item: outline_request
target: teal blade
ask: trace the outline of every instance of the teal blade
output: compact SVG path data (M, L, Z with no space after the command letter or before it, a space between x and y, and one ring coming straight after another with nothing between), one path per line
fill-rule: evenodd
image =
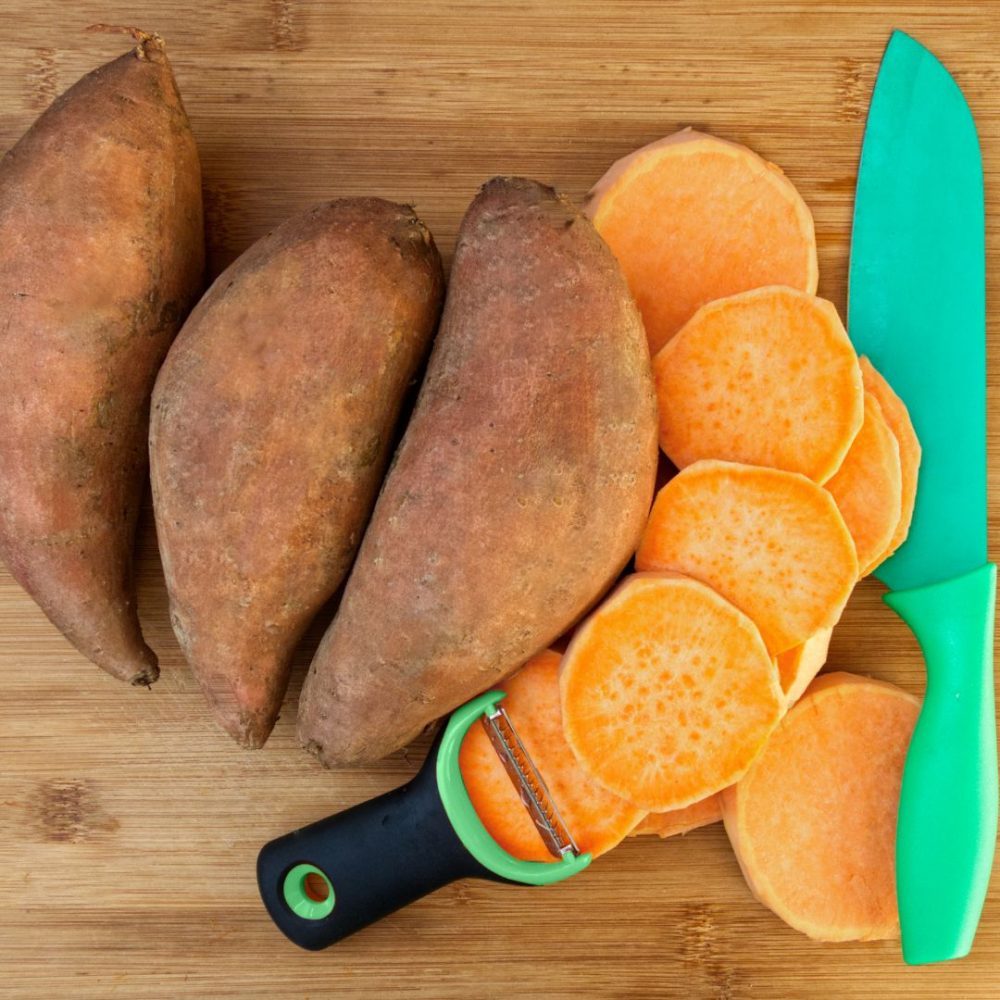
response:
M903 32L895 31L889 41L875 85L861 154L851 246L847 328L859 354L867 354L907 405L923 450L914 518L907 542L875 572L890 588L901 590L946 579L980 566L986 561L985 263L982 159L972 115L957 84L933 54Z

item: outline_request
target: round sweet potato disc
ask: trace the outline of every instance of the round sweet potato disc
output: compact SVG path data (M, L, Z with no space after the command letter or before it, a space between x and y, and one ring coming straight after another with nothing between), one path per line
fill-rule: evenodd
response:
M757 625L770 651L776 656L837 621L857 578L857 561L853 541L830 493L804 476L768 468L717 461L702 461L680 472L658 493L635 559L638 570L667 570L687 574L708 584L750 616Z
M661 448L680 469L701 459L718 459L761 465L800 473L822 484L836 472L863 422L863 382L856 355L834 307L827 301L790 288L770 286L716 301L704 306L654 358Z
M652 573L629 576L578 630L564 656L560 678L564 733L584 769L607 789L651 811L675 810L700 800L736 781L756 756L781 715L783 701L777 671L752 620L709 587L680 574Z
M899 937L894 880L895 827L904 760L919 710L919 699L892 685L845 673L831 673L818 678L788 713L742 781L721 795L725 825L744 874L754 895L791 926L821 941L870 940Z

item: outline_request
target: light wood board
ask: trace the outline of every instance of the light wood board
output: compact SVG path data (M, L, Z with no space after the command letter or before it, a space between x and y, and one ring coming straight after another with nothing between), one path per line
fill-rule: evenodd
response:
M292 723L302 674L319 631L304 643L283 717L265 751L245 754L213 728L168 627L164 589L147 510L140 545L141 607L147 636L162 658L163 677L151 691L131 690L91 667L64 641L7 575L0 570L0 996L24 998L487 997L812 998L995 997L1000 995L1000 892L992 891L972 957L940 968L906 969L894 943L820 946L787 928L749 896L720 826L669 841L631 841L577 880L541 891L468 883L454 886L324 953L310 956L288 944L270 924L256 896L253 861L260 844L274 836L392 787L415 771L422 746L363 771L328 773L296 746ZM865 111L883 45L893 25L909 29L952 67L979 121L987 176L989 254L1000 260L1000 5L990 0L942 3L636 2L320 2L263 0L241 3L6 0L0 11L0 147L12 143L54 96L84 72L125 49L122 39L81 33L93 21L136 23L165 35L202 153L213 274L282 218L316 200L345 194L374 194L414 203L449 256L459 219L479 183L498 172L531 174L579 198L615 157L678 128L691 124L746 143L785 169L814 210L820 246L821 292L843 308L852 195ZM915 641L879 600L879 584L860 586L834 639L831 663L921 690L922 665ZM990 270L992 529L1000 512L998 414L1000 264Z

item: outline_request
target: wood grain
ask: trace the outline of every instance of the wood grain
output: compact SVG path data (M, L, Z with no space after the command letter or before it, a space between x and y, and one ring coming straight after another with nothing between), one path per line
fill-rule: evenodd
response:
M5 573L0 575L0 995L13 998L500 997L824 998L997 997L1000 979L1000 894L995 880L973 956L942 967L906 969L893 943L816 946L751 900L719 826L666 842L631 841L575 882L533 891L473 883L456 885L318 956L297 951L271 927L255 895L253 857L264 840L402 782L420 763L421 745L364 771L327 773L296 747L292 724L301 676L320 629L305 640L283 718L264 752L244 753L212 727L168 627L164 590L147 510L140 552L141 606L147 637L163 658L163 679L150 691L130 690L82 661ZM979 121L987 176L989 254L1000 255L1000 8L995 1L935 3L783 2L501 2L343 3L267 0L229 4L7 0L0 23L0 147L12 143L52 98L82 73L124 49L119 39L80 32L91 21L136 23L165 34L203 155L212 268L216 271L282 218L311 202L339 194L375 194L414 202L449 255L458 222L478 183L496 173L526 173L580 197L614 158L688 123L746 143L785 168L813 208L820 240L821 292L843 307L852 194L866 106L882 48L892 26L910 29L953 68ZM833 641L831 663L921 690L922 668L916 643L879 600L878 584L862 585ZM1000 514L999 266L990 274L990 528Z

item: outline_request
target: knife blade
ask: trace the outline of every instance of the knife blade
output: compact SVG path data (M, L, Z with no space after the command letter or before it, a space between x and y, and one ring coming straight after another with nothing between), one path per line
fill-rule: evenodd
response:
M907 405L923 450L914 515L908 540L875 573L892 589L884 600L909 624L923 650L927 671L925 702L906 758L897 828L896 875L904 959L912 965L960 957L970 950L988 885L997 833L997 759L992 650L996 568L987 561L985 312L985 238L982 164L973 116L958 85L935 56L909 35L895 30L886 47L871 101L860 161L852 231L847 328L859 354L867 354Z

